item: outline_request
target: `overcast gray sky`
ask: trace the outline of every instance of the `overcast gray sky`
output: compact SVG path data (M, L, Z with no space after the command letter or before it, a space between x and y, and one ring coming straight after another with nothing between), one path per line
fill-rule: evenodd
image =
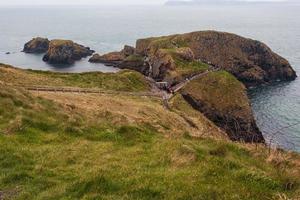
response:
M165 2L167 0L0 0L0 5L43 5L47 4L56 5L66 4L70 5L87 4L98 4L100 5L107 4L105 5L120 4L161 4Z
M168 0L0 0L0 5L50 5L60 5L64 4L69 5L95 5L93 4L102 5L112 5L137 4L163 4L163 3ZM264 0L267 1L281 1L279 0ZM247 0L250 1L260 1L258 0Z

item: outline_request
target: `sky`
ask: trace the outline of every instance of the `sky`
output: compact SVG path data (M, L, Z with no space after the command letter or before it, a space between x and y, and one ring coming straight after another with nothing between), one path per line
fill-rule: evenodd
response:
M141 5L141 4L145 5L162 4L168 0L0 0L0 6L7 5L127 5ZM248 1L258 1L256 0L245 0ZM264 0L267 1L273 1L271 0ZM279 1L277 0L272 0L275 1Z
M135 5L142 4L162 4L167 0L0 0L0 5L59 5L63 4L68 5L92 5L96 4L99 5L114 5L137 4Z

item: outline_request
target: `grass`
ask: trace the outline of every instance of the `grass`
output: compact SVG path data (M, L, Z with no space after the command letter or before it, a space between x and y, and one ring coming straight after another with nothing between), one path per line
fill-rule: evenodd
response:
M125 61L138 62L144 62L144 57L143 57L139 55L132 55L128 56L125 60Z
M91 102L82 106L76 96L62 96L51 94L54 99L37 97L24 91L0 84L0 189L2 196L12 199L187 199L277 199L278 195L285 195L294 199L300 194L299 171L291 162L284 167L267 162L267 150L260 146L257 150L223 140L217 140L204 137L193 138L186 133L192 130L180 115L185 109L190 120L196 120L192 108L183 103L180 95L173 99L172 112L164 110L160 104L154 100L148 99L130 98L126 99L106 97L112 102L110 108L104 97L80 96L84 101L99 102L102 106L95 106L88 110L83 106L93 106ZM69 99L75 104L71 108L62 103ZM119 114L119 118L132 117L118 122L112 122ZM95 110L103 108L106 114ZM128 111L121 111L125 106ZM178 135L175 130L183 133ZM294 159L300 159L295 154Z
M46 134L42 132L34 136L37 141L24 141L22 135L6 136L0 138L1 149L0 164L1 171L0 176L0 187L3 192L18 188L19 192L16 195L16 199L267 199L274 197L278 194L284 194L292 196L297 194L298 185L289 190L285 189L287 174L278 174L278 169L266 163L263 159L255 158L247 151L232 144L203 139L199 140L189 139L164 138L158 134L152 135L152 140L140 142L125 146L117 140L103 140L95 141L60 133ZM298 184L297 179L293 178L292 181Z
M147 91L151 88L148 83L144 77L140 73L128 70L123 70L119 72L115 73L90 72L86 73L58 73L46 71L26 70L17 69L6 65L0 64L0 80L4 82L19 85L28 85L61 86L79 87L86 88L97 88L105 90L124 91L131 91L135 92L140 91Z
M249 102L245 90L245 88L242 83L237 80L234 76L229 73L225 71L220 71L216 72L211 72L206 76L193 81L184 89L188 92L192 93L198 97L201 101L205 102L218 111L224 113L228 113L234 110L240 110L243 108L249 110L250 108Z

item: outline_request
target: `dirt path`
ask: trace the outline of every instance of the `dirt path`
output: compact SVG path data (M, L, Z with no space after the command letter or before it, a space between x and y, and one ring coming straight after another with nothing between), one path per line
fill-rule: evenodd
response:
M141 96L158 97L162 98L162 94L158 92L132 92L118 91L114 91L102 90L94 88L87 88L67 87L62 87L42 86L22 86L18 85L17 87L21 87L29 91L42 92L46 92L65 93L74 93L93 94L118 94L132 96Z
M157 87L155 81L152 79L147 77L148 80L152 87L152 88L151 92L134 92L116 91L112 91L102 90L95 88L89 88L69 87L65 87L43 86L38 86L32 85L28 86L24 85L14 85L14 86L23 88L29 91L39 92L43 92L66 93L72 93L77 94L75 93L92 94L104 94L119 95L117 94L128 96L135 96L154 97L161 98L163 102L164 107L168 109L170 109L169 105L169 101L174 95L191 81L204 76L213 71L219 71L220 69L211 66L209 69L202 73L192 76L172 87L171 89L174 93L170 93Z

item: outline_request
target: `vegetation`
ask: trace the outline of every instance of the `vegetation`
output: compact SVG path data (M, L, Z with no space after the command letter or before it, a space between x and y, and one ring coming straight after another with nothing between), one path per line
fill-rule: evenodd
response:
M132 55L128 56L125 60L125 61L138 62L144 62L144 57L143 57L139 55Z
M0 64L0 80L7 83L11 83L17 85L33 85L56 86L68 86L72 87L93 88L97 88L105 90L124 91L146 91L150 88L148 83L140 73L132 71L126 70L121 71L117 73L106 73L98 72L78 73L77 74L71 73L58 73L46 71L24 70L16 69L6 65Z
M300 194L299 155L282 152L276 152L286 159L271 158L266 147L237 144L224 139L216 139L214 135L223 134L203 116L199 115L177 94L171 102L171 111L165 110L159 101L152 98L96 95L81 95L50 93L32 93L3 84L6 80L17 80L16 76L0 76L0 197L6 199L145 199L277 199L284 197L297 198ZM102 78L101 73L90 79L91 83L87 83L87 79L75 75L30 71L20 71L25 74L23 80L34 83L38 80L33 77L47 79L49 84L73 84L104 87L96 77ZM127 78L120 79L120 73L115 75L110 74L107 76L121 81L132 84ZM137 90L137 87L128 87L132 90ZM119 87L109 86L110 90ZM34 78L27 80L26 75ZM1 68L1 74L7 73ZM209 138L204 133L214 136ZM14 71L17 77L19 72ZM121 73L131 73L127 71Z
M245 92L245 88L242 83L237 80L234 76L229 73L225 71L219 71L217 72L211 72L206 76L199 79L195 80L185 88L186 91L191 93L199 98L203 102L205 102L220 112L224 113L228 113L233 110L241 110L241 108L245 108L250 109L249 101Z

